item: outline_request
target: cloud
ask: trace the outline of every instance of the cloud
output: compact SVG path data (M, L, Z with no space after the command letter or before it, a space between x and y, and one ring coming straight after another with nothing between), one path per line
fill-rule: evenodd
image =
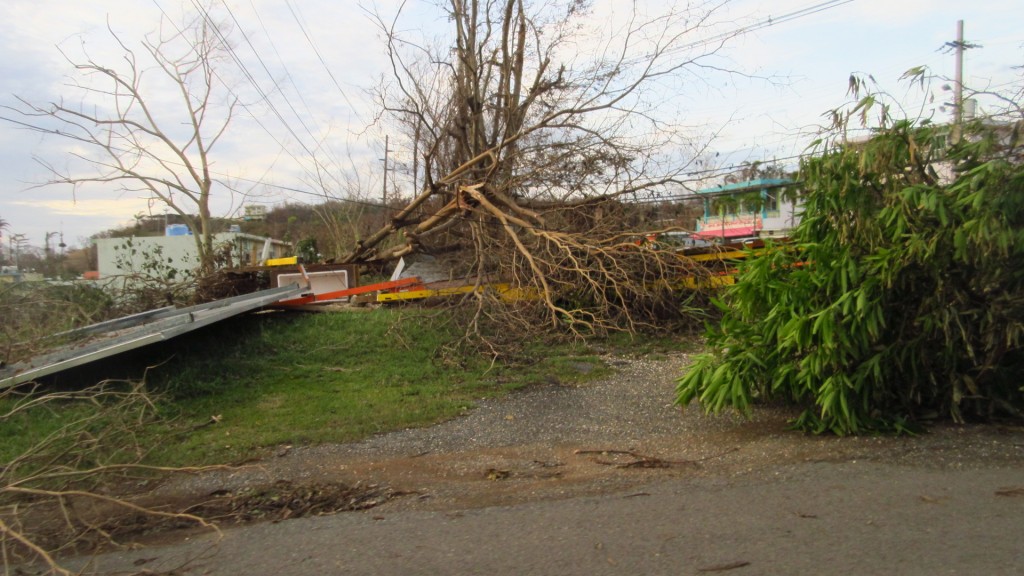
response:
M721 136L722 145L737 148L771 142L800 150L793 135L818 120L822 111L843 104L847 76L854 71L867 71L891 87L905 68L930 63L940 74L952 74L952 58L935 50L955 35L956 19L964 18L967 38L986 47L968 52L967 75L1005 84L1010 64L1020 64L1019 0L988 0L965 6L962 0L856 0L736 38L722 54L729 68L789 80L780 84L696 72L678 82L691 84L671 93L658 104L675 108L688 124L729 127ZM226 21L239 20L233 37L235 54L245 65L244 73L228 58L222 72L248 107L233 122L212 157L218 178L228 175L243 189L257 180L306 191L317 174L305 148L317 149L327 176L339 180L354 170L365 191L378 189L385 128L374 124L367 89L389 72L380 31L359 3L323 0L283 3L278 0L227 3L234 14L219 14ZM132 47L158 26L161 6L174 16L180 4L166 0L127 3L123 0L6 0L0 4L0 75L5 79L0 104L11 104L11 92L43 103L71 94L65 84L71 69L55 47L59 45L76 57L84 51L101 64L121 63L121 52L112 45L106 22ZM25 190L27 183L46 181L46 174L31 161L35 155L62 169L69 164L67 144L0 124L0 216L13 223L14 231L39 236L60 226L81 237L130 220L135 214L149 210L146 200L104 189L82 190L74 203L67 188ZM815 0L737 0L725 3L715 17L721 29L734 29L771 15L776 18L816 4ZM416 39L443 35L449 22L431 2L374 1L387 23L401 4L405 6L399 29ZM621 25L624 11L619 0L595 0L595 30L605 32ZM255 202L312 201L318 197L255 185ZM214 213L224 216L248 199L221 194ZM672 4L671 0L637 0L641 11L652 13ZM389 133L393 159L408 155L396 130ZM247 74L261 86L253 89Z
M9 204L37 210L45 210L59 216L100 216L118 220L126 220L141 212L145 213L149 208L149 204L146 199L133 198L105 199L101 198L84 198L80 199L42 199L38 200L28 199L11 201Z

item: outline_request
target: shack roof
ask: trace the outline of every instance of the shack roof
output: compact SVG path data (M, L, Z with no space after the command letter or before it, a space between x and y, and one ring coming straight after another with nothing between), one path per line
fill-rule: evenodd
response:
M754 179L746 181L709 188L698 190L697 193L707 195L716 195L737 193L788 186L796 184L795 181L787 179Z

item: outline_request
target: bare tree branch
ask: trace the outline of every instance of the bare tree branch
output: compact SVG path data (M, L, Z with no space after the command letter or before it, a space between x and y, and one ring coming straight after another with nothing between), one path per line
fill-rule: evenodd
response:
M52 174L47 184L69 184L74 191L88 184L114 184L120 191L139 192L161 203L180 216L194 233L202 273L213 270L215 257L212 237L210 203L214 182L210 170L213 149L224 136L239 103L213 71L220 54L225 48L223 36L214 32L208 20L199 17L165 35L163 30L141 41L144 59L152 68L146 70L136 52L108 26L109 33L123 52L120 68L110 68L85 55L80 60L61 52L76 73L66 86L77 104L66 104L63 98L42 106L18 97L19 107L3 106L11 114L0 119L47 135L84 145L85 152L72 151L72 156L83 161L90 171L62 170L47 162L40 162ZM167 94L177 94L177 101L166 101Z
M435 43L407 38L398 23L400 18L372 14L386 39L393 77L375 92L384 115L409 129L410 147L421 152L426 178L419 194L385 226L361 242L344 260L352 262L380 261L417 251L430 252L462 245L467 252L460 274L477 283L484 277L509 279L536 296L546 312L546 324L581 332L634 327L679 308L671 291L656 287L694 267L675 252L645 248L637 240L665 223L643 219L644 208L629 201L683 188L690 182L685 173L705 147L659 107L671 88L686 79L721 69L714 57L729 35L702 43L698 34L711 25L719 4L644 17L634 10L614 22L603 40L583 31L591 16L586 1L533 2L526 0L448 0L442 6L452 25L448 40ZM406 244L379 251L377 246L401 230Z

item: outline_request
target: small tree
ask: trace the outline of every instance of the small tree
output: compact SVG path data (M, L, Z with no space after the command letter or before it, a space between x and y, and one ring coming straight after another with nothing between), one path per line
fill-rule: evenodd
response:
M69 184L76 190L87 183L114 186L125 192L140 193L167 206L193 230L202 274L211 272L214 265L210 204L214 181L211 175L212 151L225 133L238 103L214 70L225 49L224 38L201 16L179 27L163 19L159 31L144 38L141 52L133 49L108 27L110 34L124 54L119 68L103 65L87 55L78 60L62 52L74 69L66 97L46 105L37 105L19 97L20 107L4 107L17 115L2 119L47 135L66 139L84 151L70 153L88 165L90 169L80 172L59 168L51 162L40 160L52 176L46 184Z

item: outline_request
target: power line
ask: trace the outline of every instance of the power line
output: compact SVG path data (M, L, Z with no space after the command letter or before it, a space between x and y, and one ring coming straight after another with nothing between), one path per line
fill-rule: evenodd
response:
M671 54L717 43L721 43L732 38L761 29L792 21L853 2L855 0L828 0L775 17L769 16L759 21L705 38L671 48L665 51L664 54ZM641 61L650 57L649 56L639 57L635 61Z
M239 66L242 73L246 75L250 82L271 109L289 130L290 127L273 105L266 94L256 85L255 81L230 47L225 37L207 13L203 12L205 20L217 34L218 38L224 45L233 61ZM240 106L248 112L250 117L284 152L288 154L301 166L302 162L291 151L289 147L285 146L269 128L261 122L257 116L251 112L248 105L241 101L241 97L234 92L216 70L211 70L212 74L219 80L229 94L238 101ZM184 31L177 26L157 0L152 0L170 25L175 28L179 35L184 35ZM304 146L301 141L293 132L300 145Z
M736 36L808 16L850 3L854 0L827 0L776 17L772 17L707 38L677 47L673 50L682 50L725 40ZM193 4L222 41L236 65L281 122L307 153L315 157L315 153L306 145L270 99L269 95L262 89L256 79L227 41L224 35L208 12L199 5L196 0L192 0ZM350 105L346 94L331 71L304 24L301 17L290 1L286 0L288 8L308 43L335 86ZM263 68L307 133L315 138L279 85L273 78L269 68L248 36L243 30L243 37ZM325 198L326 194L244 178L235 176L235 180L249 182L301 194ZM708 175L725 173L743 166L733 165L685 173L686 176ZM284 146L259 120L254 117L258 124L294 159L302 166L301 161ZM228 5L222 1L231 18L240 29L241 25ZM805 155L797 155L773 159L777 162L799 158ZM365 205L387 208L382 204L359 201L353 201ZM271 40L271 46L277 51Z
M221 3L234 23L242 37L253 53L259 63L277 91L285 102L306 133L315 141L316 137L312 132L287 96L284 90L274 78L273 74L263 59L231 9L227 2L222 0ZM312 153L307 147L303 146L306 151ZM286 76L291 77L288 73L286 67ZM233 50L229 46L228 50Z
M291 0L286 0L286 4L297 24L300 30L317 57L322 66L347 104L348 104L351 110L355 110L355 107L327 64L316 44L304 25L300 16L292 4Z
M245 181L309 196L315 196L321 199L331 200L378 208L390 209L390 207L382 203L348 198L338 198L330 197L323 193L243 178L234 178L238 180ZM720 167L689 171L679 174L684 177L706 176L716 174L727 174L750 166L750 164L735 164ZM688 194L675 194L653 198L634 200L630 203L640 204L647 203L653 203L685 199L694 197L694 193ZM799 154L790 156L773 159L775 162L813 157L813 154Z
M269 94L265 91L228 41L226 36L208 10L199 5L196 0L192 0L193 6L217 36L229 56L252 87L259 95L262 101L315 164L320 165L316 153L296 131L274 103ZM319 174L308 167L306 162L298 157L290 146L285 145L252 111L248 104L239 103L249 114L250 118L278 145L279 149L290 157L306 174L311 180L319 180ZM282 97L307 134L316 142L317 138L302 120L302 116L298 112L272 74L252 42L243 29L241 33L270 79L276 90ZM237 27L241 30L242 26L228 5L223 4ZM234 96L238 98L230 89L225 88ZM287 77L291 77L285 65ZM309 111L308 105L303 99L303 103ZM166 17L166 12L157 4ZM221 79L226 88L227 83ZM317 143L316 148L321 147Z
M227 38L207 10L196 0L192 0L193 6L214 32L229 56L241 72L260 96L262 101L268 106L271 111L305 151L312 156L313 152L303 141L273 103L268 95L263 89L233 48Z

